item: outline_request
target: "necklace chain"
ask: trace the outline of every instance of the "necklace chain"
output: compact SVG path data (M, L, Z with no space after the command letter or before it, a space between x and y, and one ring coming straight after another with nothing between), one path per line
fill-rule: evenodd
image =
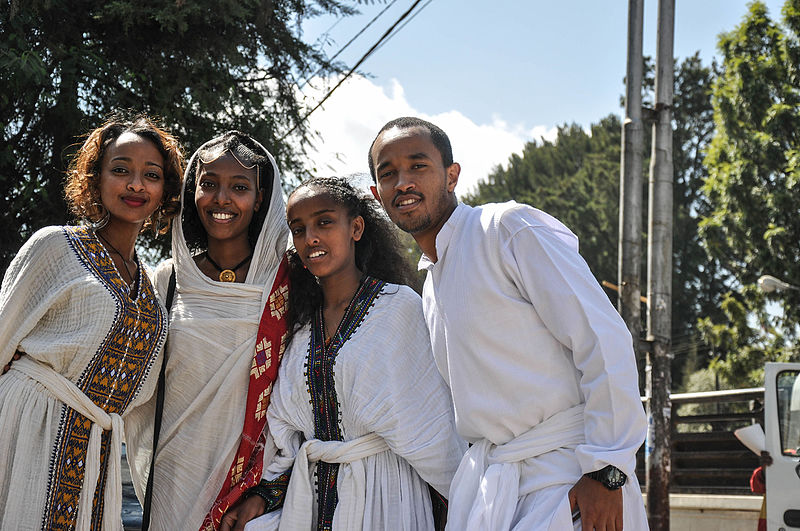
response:
M95 234L116 253L120 257L123 262L123 265L130 278L132 283L136 280L128 265L128 261L120 252L116 247L101 234L98 232ZM138 266L138 260L134 252L134 259L132 262L136 268Z

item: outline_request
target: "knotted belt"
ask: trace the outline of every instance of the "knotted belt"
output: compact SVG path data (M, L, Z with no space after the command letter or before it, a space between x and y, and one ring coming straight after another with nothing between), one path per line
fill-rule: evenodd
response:
M108 461L108 474L104 495L104 509L102 528L107 531L119 531L123 529L121 518L122 495L121 464L121 439L123 431L123 420L117 413L108 413L94 403L72 382L52 369L27 356L13 363L13 369L18 370L42 385L59 400L92 422L85 463L85 472L80 494L75 531L90 531L93 500L100 472L100 464L101 438L103 430L111 431L110 454Z
M584 405L582 404L556 414L502 445L495 445L485 439L473 445L462 459L451 485L449 501L448 529L474 531L502 531L510 529L518 501L522 461L536 457L560 448L573 448L585 441L584 426Z
M295 459L287 493L285 505L303 508L303 510L283 510L279 530L301 530L306 531L314 527L312 509L314 505L312 485L315 463L321 461L340 464L337 479L338 502L333 523L333 529L352 530L362 528L366 499L366 476L363 458L389 450L385 440L374 432L350 441L323 441L316 439L308 440L301 446Z

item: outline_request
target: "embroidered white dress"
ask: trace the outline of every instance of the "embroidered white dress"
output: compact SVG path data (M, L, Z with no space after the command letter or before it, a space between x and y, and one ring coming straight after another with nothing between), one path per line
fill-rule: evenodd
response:
M166 335L166 314L156 299L147 274L139 274L140 290L132 298L106 250L90 230L84 227L47 227L37 232L21 249L5 273L0 297L0 366L7 364L17 349L25 354L0 381L0 530L81 529L121 529L121 494L120 461L121 422L127 411L152 394L156 379L146 377L156 370Z
M177 217L172 233L172 258L157 268L155 283L160 299L165 298L173 262L176 270L176 288L170 316L170 331L167 343L165 395L161 429L155 465L150 530L155 531L198 530L224 483L241 439L250 373L259 321L288 242L288 231L278 169L270 155L274 176L269 209L251 259L249 271L244 283L226 283L213 280L204 275L195 264L185 240L181 220ZM126 441L133 483L139 500L143 500L151 460L155 394L149 402L132 412L126 426ZM196 153L189 162L187 171L194 167Z
M573 528L567 492L583 474L613 464L630 477L623 490L625 530L633 531L647 528L640 490L634 474L636 452L644 440L646 428L630 334L577 251L577 237L553 217L530 207L511 202L474 208L460 204L436 236L437 263L423 256L419 268L428 270L423 293L424 309L437 365L452 391L458 432L474 445L462 462L450 493L448 529L479 529L560 530Z
M385 284L372 302L366 295L366 306L372 304L364 318L351 323L356 329L341 345L334 360L322 359L309 325L294 336L282 363L267 416L272 442L265 453L265 479L271 480L291 469L292 473L283 508L248 523L247 531L272 529L293 530L329 529L340 530L433 530L430 493L426 482L445 495L467 444L456 434L449 393L434 364L418 295L406 286ZM322 425L329 433L320 440ZM333 381L333 390L325 382Z

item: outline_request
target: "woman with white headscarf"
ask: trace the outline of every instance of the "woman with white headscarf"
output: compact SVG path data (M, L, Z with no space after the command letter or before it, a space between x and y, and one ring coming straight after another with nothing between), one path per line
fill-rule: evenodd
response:
M151 530L217 529L225 512L244 498L261 479L266 408L286 338L285 305L288 293L288 275L284 255L288 241L278 169L273 157L256 140L234 130L206 143L193 155L187 167L182 202L182 215L173 228L172 258L161 265L156 272L156 290L164 301L173 271L175 285L167 347L163 410L153 471ZM136 493L143 500L152 459L153 427L156 398L132 412L126 431L129 459Z

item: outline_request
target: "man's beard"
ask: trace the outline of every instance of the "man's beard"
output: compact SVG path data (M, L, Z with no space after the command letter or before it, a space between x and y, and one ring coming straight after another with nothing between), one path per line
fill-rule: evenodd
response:
M432 209L416 218L404 218L400 215L398 219L392 221L402 230L412 235L428 230L438 223L446 214L450 208L450 198L446 195L440 195L437 200ZM424 196L423 200L428 200Z
M427 229L432 225L432 220L430 214L426 214L420 218L414 219L397 220L395 223L400 229L412 235Z

